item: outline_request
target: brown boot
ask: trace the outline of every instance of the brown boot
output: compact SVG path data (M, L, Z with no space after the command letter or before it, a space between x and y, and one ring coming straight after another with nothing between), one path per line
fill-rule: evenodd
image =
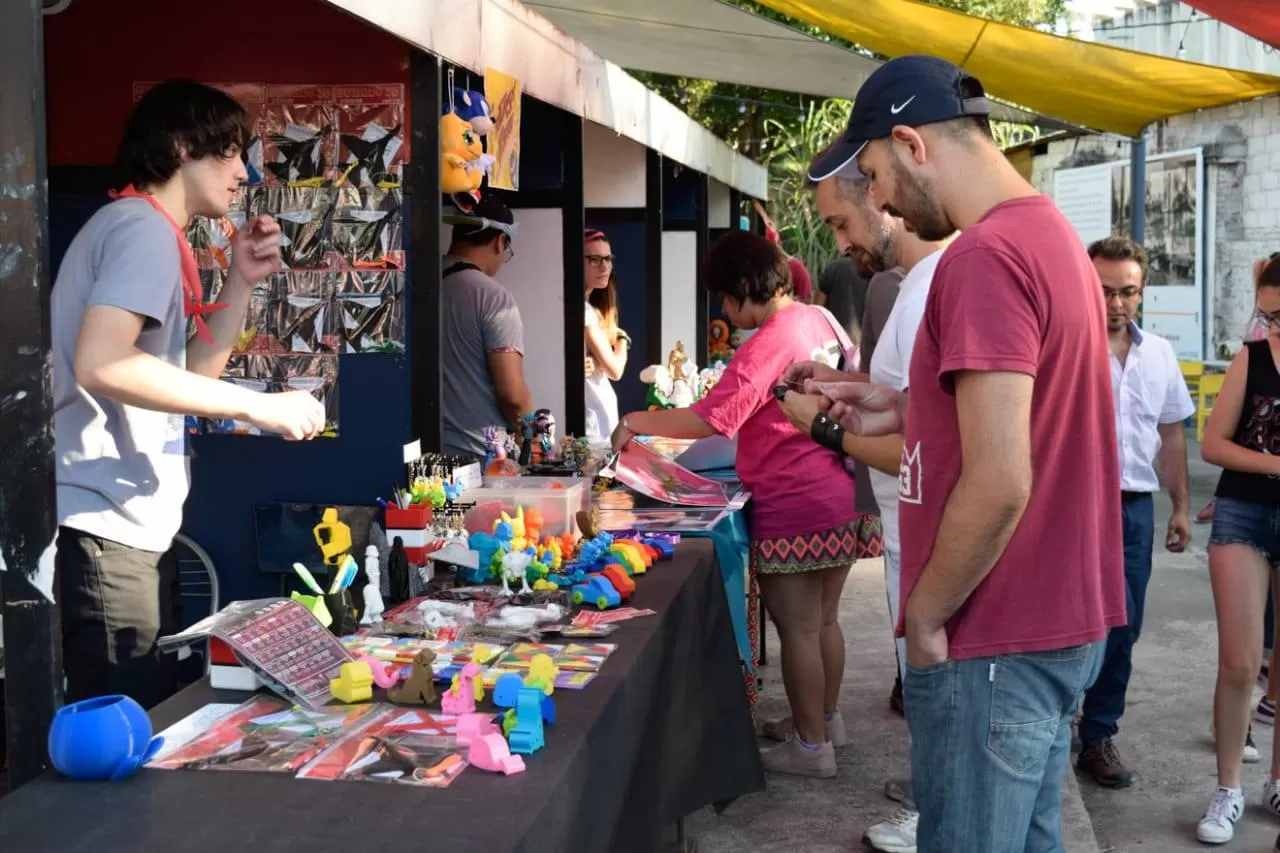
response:
M1078 770L1091 775L1096 782L1103 787L1115 789L1127 788L1132 784L1133 774L1122 760L1116 747L1111 739L1101 741L1084 743L1077 764Z

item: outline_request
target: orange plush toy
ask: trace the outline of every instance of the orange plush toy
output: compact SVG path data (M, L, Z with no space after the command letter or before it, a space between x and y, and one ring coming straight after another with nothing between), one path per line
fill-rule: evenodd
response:
M469 123L453 112L447 112L441 119L440 127L441 143L441 184L443 192L450 194L461 209L469 211L480 198L480 189L485 175L494 162L494 158L484 153L480 137Z

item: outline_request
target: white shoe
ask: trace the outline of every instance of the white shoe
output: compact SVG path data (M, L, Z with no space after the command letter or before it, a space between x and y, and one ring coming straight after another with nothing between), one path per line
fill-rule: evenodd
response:
M1197 826L1197 839L1205 844L1223 844L1232 840L1234 833L1234 824L1242 814L1244 806L1244 799L1241 791L1218 787L1214 793L1210 804L1204 816Z
M1274 814L1280 815L1280 780L1270 779L1264 785L1262 800L1263 805Z
M902 807L886 821L874 825L867 830L863 837L864 843L883 853L916 853L917 847L916 843L919 813Z
M1246 742L1243 752L1242 759L1243 763L1248 764L1257 763L1261 761L1261 755L1254 742L1252 735L1252 725L1247 729ZM1211 720L1210 732L1212 738L1216 739L1216 730L1214 725Z

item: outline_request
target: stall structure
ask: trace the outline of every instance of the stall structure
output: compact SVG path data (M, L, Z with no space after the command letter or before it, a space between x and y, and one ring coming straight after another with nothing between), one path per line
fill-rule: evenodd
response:
M413 437L434 448L441 437L439 302L442 246L439 118L454 87L484 91L486 70L497 70L520 83L519 186L504 196L522 224L515 260L502 277L529 316L528 374L537 404L563 412L564 429L577 430L582 419L581 236L595 209L611 208L607 146L629 146L643 158L642 193L624 201L642 213L638 238L619 233L617 253L635 259L626 272L640 301L629 329L643 328L646 354L662 348L664 297L699 312L697 293L649 285L662 280L661 176L678 168L740 198L765 196L766 174L644 86L513 0L402 4L314 0L174 6L154 0L75 0L42 17L40 0L8 4L0 20L4 50L0 137L5 156L0 182L0 286L6 305L0 354L0 435L11 450L0 458L0 584L3 590L11 776L19 784L44 767L43 730L59 699L56 607L52 603L54 508L51 400L48 385L48 295L61 252L114 185L111 158L122 120L149 83L179 76L242 91L254 115L332 131L325 150L345 166L349 137L377 121L400 128L399 188L355 194L353 221L386 215L371 273L355 228L328 236L328 245L348 248L347 266L365 282L376 272L401 282L386 289L390 333L331 351L307 336L276 361L281 383L308 377L326 382L336 436L297 444L193 424L192 483L184 531L208 551L221 579L223 601L277 593L280 579L258 572L254 507L273 502L368 504L403 472L403 445ZM264 297L288 300L312 269L301 257L289 280ZM304 203L276 197L270 209L305 221ZM344 292L323 293L335 311ZM146 50L121 50L123 44L146 44Z

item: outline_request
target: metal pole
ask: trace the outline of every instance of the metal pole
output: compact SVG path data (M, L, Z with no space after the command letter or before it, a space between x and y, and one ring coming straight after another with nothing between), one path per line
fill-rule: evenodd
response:
M1130 169L1131 187L1131 239L1142 245L1145 239L1145 201L1147 146L1144 133L1140 133L1131 144L1131 165Z
M1146 225L1145 219L1146 173L1147 148L1144 128L1134 139L1131 145L1130 186L1131 229L1130 236L1138 245L1144 245ZM1137 316L1137 325L1143 327L1144 305L1140 303Z
M5 654L5 710L11 790L29 781L45 771L48 725L62 700L59 619L52 595L52 564L56 521L52 412L48 368L50 352L48 228L42 13L40 0L13 0L0 6L0 151L5 155L0 170L0 305L0 406L0 512L0 578ZM36 584L43 566L44 591Z
M442 237L441 233L442 195L439 166L440 137L439 127L442 99L443 74L439 57L414 49L410 59L411 137L415 154L405 168L404 201L409 220L408 284L410 316L407 352L411 377L411 414L412 436L420 439L423 450L438 451L443 448L443 421L441 363L441 313Z

